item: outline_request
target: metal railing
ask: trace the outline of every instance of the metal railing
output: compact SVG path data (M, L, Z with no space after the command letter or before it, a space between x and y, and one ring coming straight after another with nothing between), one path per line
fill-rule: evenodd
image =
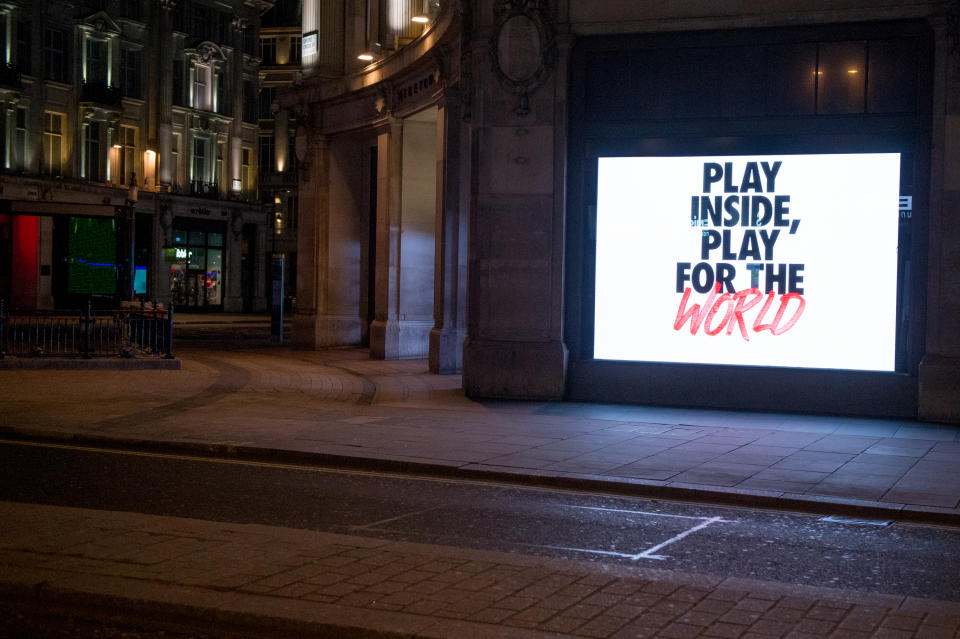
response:
M173 358L173 310L149 310L93 311L89 303L84 311L47 313L43 312L7 313L0 299L0 360L6 356L31 357L80 357L89 359L95 357L154 357Z

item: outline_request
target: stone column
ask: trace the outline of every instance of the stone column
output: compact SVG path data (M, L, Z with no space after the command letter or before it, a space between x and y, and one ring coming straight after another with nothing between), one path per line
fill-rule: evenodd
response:
M157 56L148 56L151 60L148 64L152 70L154 64L153 59L157 57L156 64L159 68L159 79L152 75L148 84L159 82L158 103L154 105L156 112L156 130L159 161L158 182L164 186L169 186L179 178L172 172L172 119L173 65L172 34L172 11L177 10L177 0L161 0L158 10L159 16L159 32L158 36L159 50Z
M380 134L377 141L377 183L375 273L375 300L374 319L370 327L370 355L376 359L396 359L399 355L399 268L402 161L403 123L401 119L391 118L386 131Z
M918 412L920 419L931 421L960 422L960 218L957 214L960 210L960 34L956 24L943 16L931 20L935 39L934 80L932 114L927 282L925 352L919 366L919 385Z
M306 156L300 164L298 190L300 216L297 231L297 308L293 320L292 342L296 345L311 348L319 347L316 331L317 316L320 309L325 305L322 284L327 278L321 247L326 243L326 213L328 209L328 160L329 152L327 139L320 135L309 135Z
M223 278L226 285L222 292L223 296L222 301L225 312L241 312L243 308L242 287L242 240L244 221L243 216L240 210L233 210L228 222L225 237L225 251L222 257L223 262L222 269Z
M460 95L456 89L447 89L439 106L437 120L437 195L434 286L434 325L429 338L429 365L431 372L443 374L459 373L462 367L463 343L466 332L466 277L467 207L463 201L461 185L464 166L468 165L468 150L463 144Z

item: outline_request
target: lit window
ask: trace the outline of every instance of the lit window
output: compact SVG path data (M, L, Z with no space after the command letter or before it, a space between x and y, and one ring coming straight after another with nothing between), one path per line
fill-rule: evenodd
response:
M200 137L193 138L193 153L191 170L192 182L196 185L204 185L208 180L206 165L208 140Z
M260 39L260 55L263 65L275 65L277 62L277 39L274 37L265 37Z
M12 147L7 167L19 170L24 170L26 166L27 132L26 119L27 121L27 112L26 108L20 107L16 109L15 120L15 126L12 138Z
M46 112L44 116L43 152L44 168L44 173L53 177L62 177L62 147L63 125L64 116L61 114Z
M177 133L172 134L171 147L171 159L170 176L171 184L175 186L180 185L179 174L179 168L180 164L179 160L180 154L181 135Z
M252 158L252 149L245 147L242 150L241 179L242 189L244 193L249 193L253 191L253 173L250 166Z
M117 143L117 170L116 179L119 184L128 185L132 184L132 178L136 171L135 161L136 157L136 141L137 131L136 127L121 126L119 130L119 135Z
M86 40L84 67L84 81L89 84L97 84L106 85L108 77L107 70L107 42L93 39Z
M201 64L196 64L194 70L194 86L193 107L206 110L212 110L212 101L211 70L210 66Z
M84 145L83 166L83 177L92 181L102 181L100 154L100 142L101 126L99 122L90 122L83 125L83 131Z

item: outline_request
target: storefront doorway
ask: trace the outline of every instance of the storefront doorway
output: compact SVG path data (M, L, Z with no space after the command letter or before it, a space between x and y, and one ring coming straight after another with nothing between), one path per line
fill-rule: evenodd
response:
M223 307L223 276L225 223L177 218L174 223L173 242L173 260L170 264L170 290L172 303L177 310L202 311L221 311Z

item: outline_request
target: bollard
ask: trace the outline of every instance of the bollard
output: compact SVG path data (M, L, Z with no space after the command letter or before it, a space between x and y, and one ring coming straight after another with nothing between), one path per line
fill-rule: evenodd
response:
M0 298L0 360L5 359L5 340L6 336L5 329L5 312L4 300Z
M88 302L83 320L84 324L82 356L86 359L92 358L91 348L92 312L91 302L88 299Z
M165 358L170 359L174 359L173 350L173 332L174 320L173 322L174 311L172 303L168 309L167 343L167 345Z

